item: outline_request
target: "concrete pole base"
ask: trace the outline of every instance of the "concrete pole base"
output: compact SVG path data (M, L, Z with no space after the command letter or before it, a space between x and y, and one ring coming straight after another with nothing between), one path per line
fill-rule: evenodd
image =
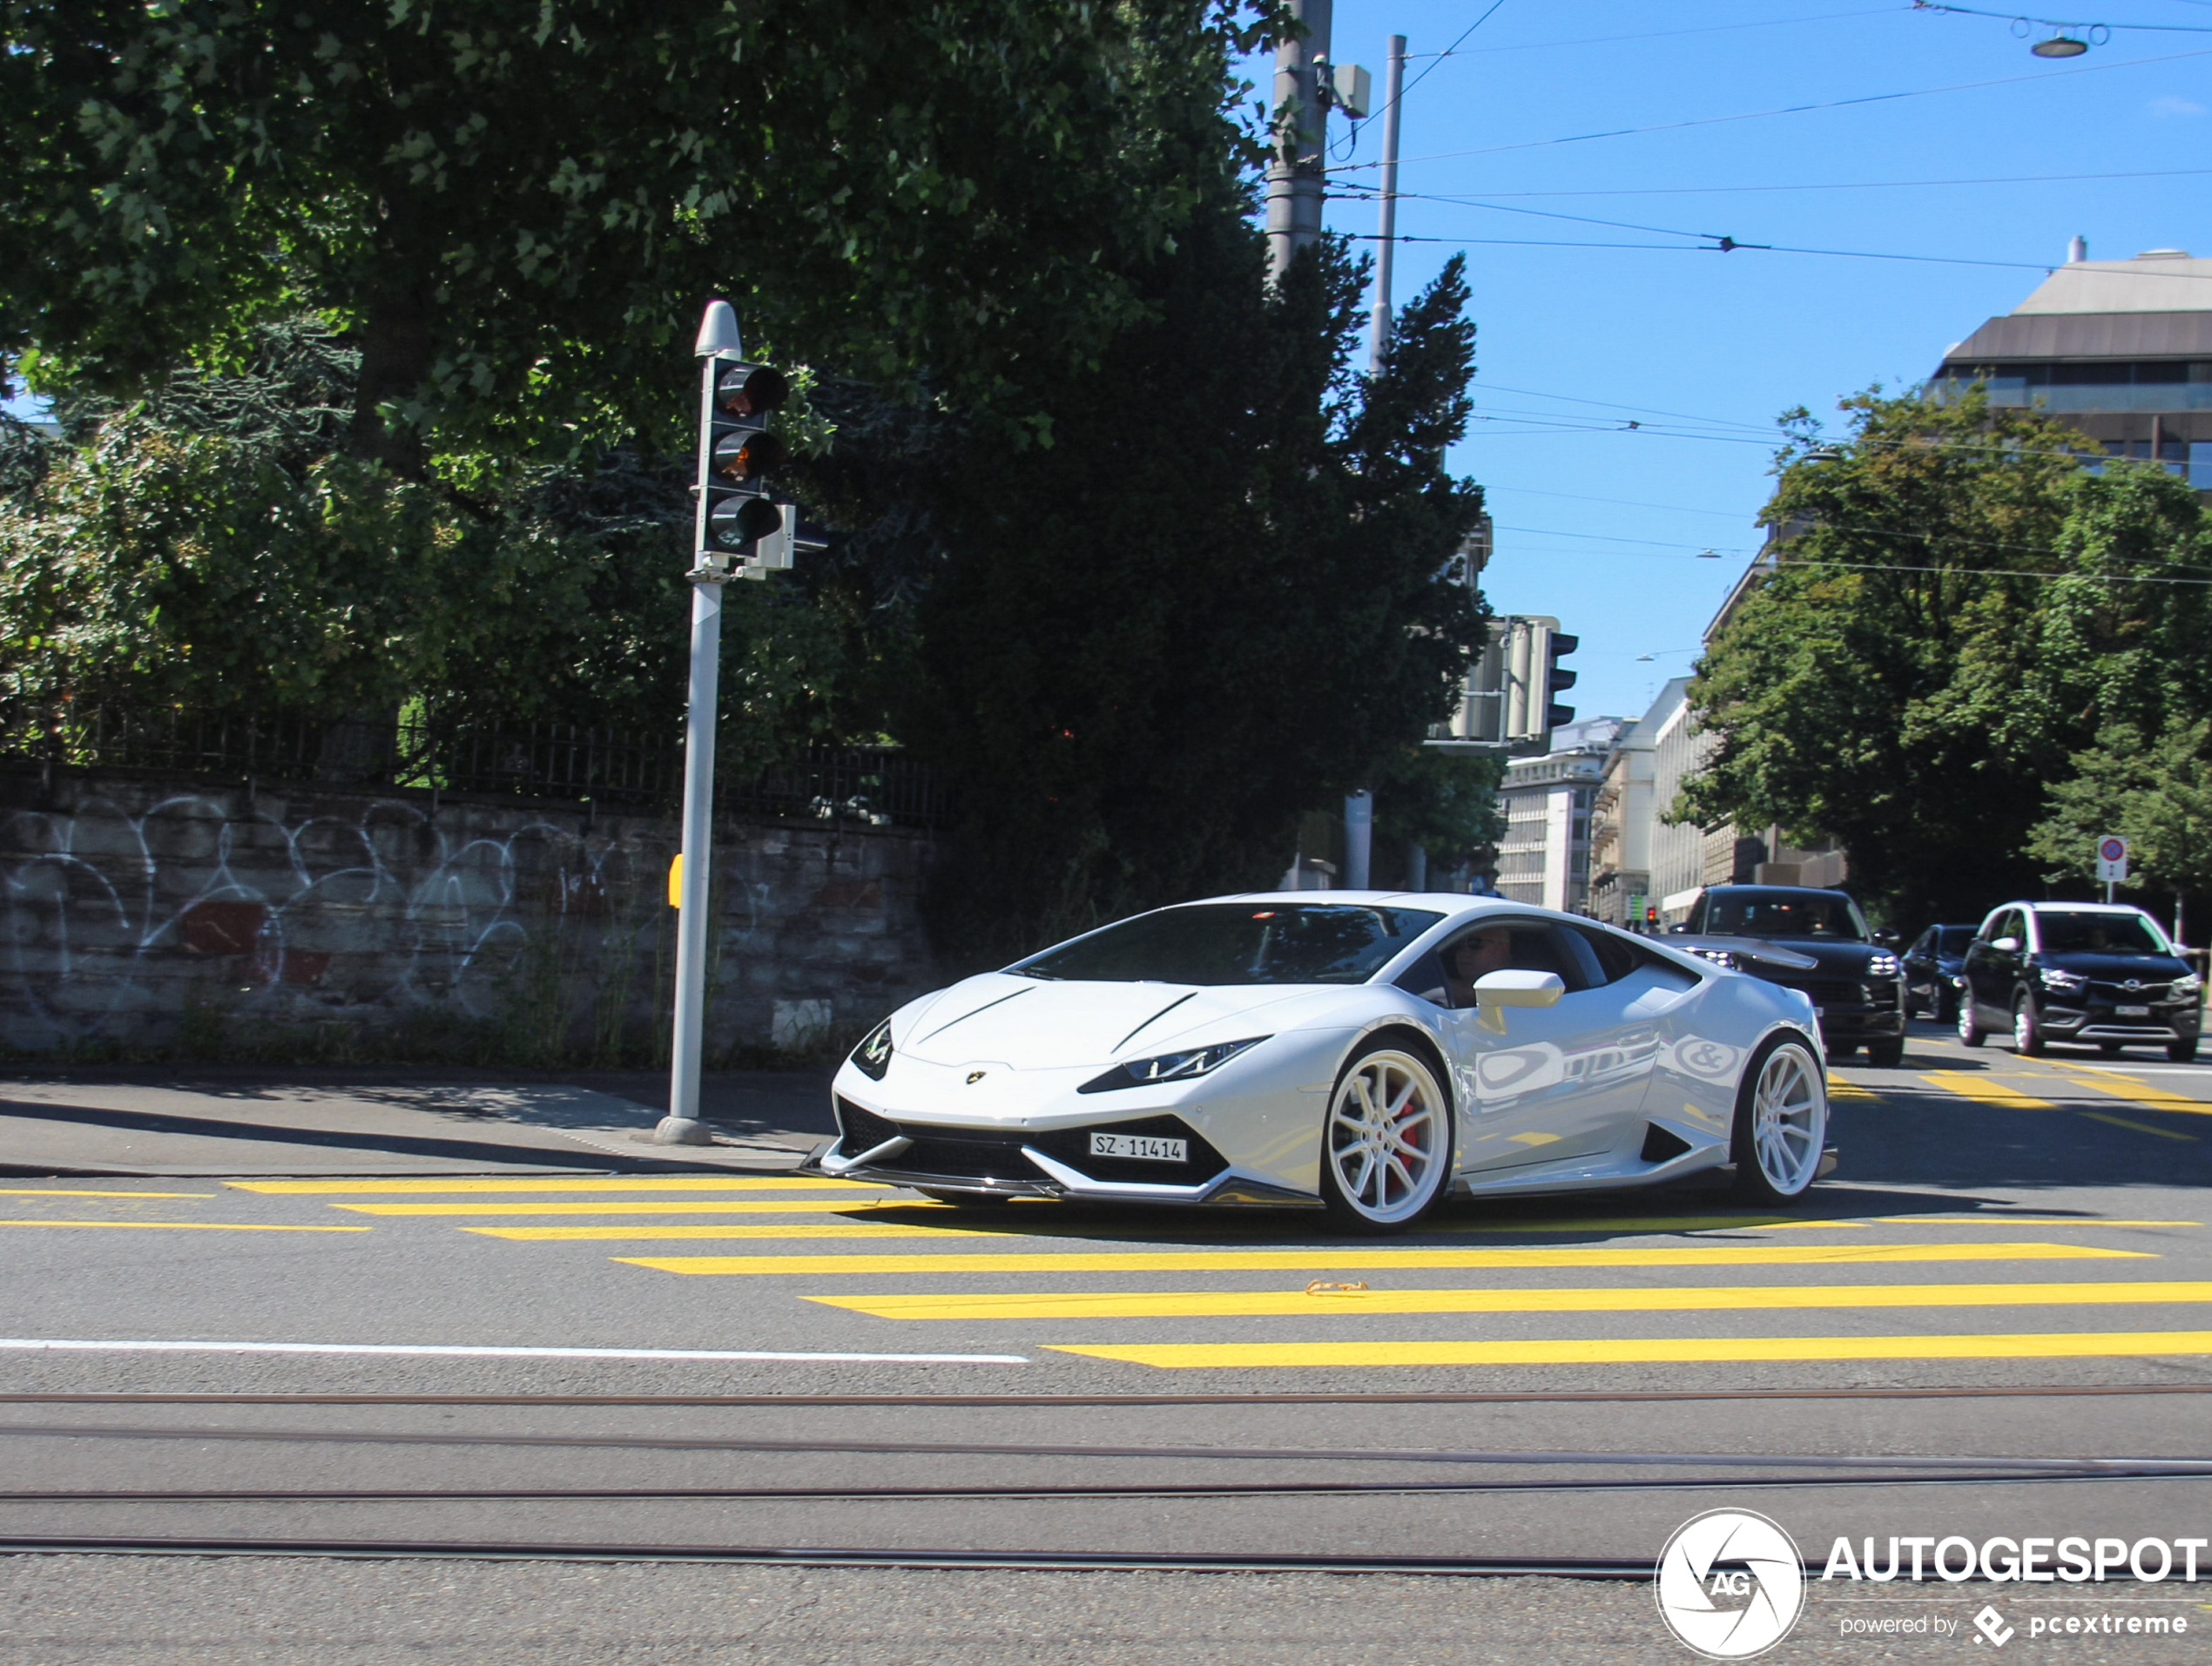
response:
M691 1145L708 1145L713 1143L711 1133L704 1123L697 1119L671 1115L662 1118L651 1132L651 1143L660 1144Z

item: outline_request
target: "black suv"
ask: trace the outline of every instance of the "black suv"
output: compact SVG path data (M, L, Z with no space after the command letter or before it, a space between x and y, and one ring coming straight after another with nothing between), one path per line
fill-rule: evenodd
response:
M1893 931L1871 932L1852 900L1839 891L1755 884L1708 887L1693 905L1689 918L1672 931L1690 940L1676 946L1775 983L1804 990L1814 1004L1830 1061L1841 1060L1865 1044L1871 1065L1892 1069L1901 1063L1906 1028L1903 971Z
M2132 906L2024 901L1999 907L1986 919L1964 959L1958 1023L1959 1037L1967 1046L1979 1046L1990 1030L2009 1029L2020 1054L2040 1055L2048 1041L2093 1042L2109 1056L2128 1043L2163 1045L2175 1062L2194 1060L2198 1049L2203 986L2151 917Z
M1945 1024L1956 1021L1958 1005L1958 980L1963 971L1964 955L1978 933L1973 924L1945 924L1928 927L1902 955L1905 972L1907 1014L1924 1013Z

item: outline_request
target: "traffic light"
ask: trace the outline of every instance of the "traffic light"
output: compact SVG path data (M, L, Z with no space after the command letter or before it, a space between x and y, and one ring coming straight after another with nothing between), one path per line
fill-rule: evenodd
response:
M788 380L775 368L718 357L713 363L713 381L702 449L698 555L745 560L759 540L779 532L785 518L772 499L773 477L788 461L788 447L767 428L768 419L789 397Z
M1575 685L1578 676L1573 670L1561 668L1557 662L1562 658L1575 651L1579 646L1579 637L1554 631L1549 634L1547 647L1547 715L1545 726L1548 730L1559 728L1574 722L1575 708L1550 701L1549 697Z

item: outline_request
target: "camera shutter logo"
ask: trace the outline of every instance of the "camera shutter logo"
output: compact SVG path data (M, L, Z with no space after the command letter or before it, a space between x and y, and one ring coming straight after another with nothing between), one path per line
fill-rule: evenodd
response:
M1761 1654L1787 1637L1803 1610L1804 1578L1802 1563L1795 1543L1777 1523L1755 1513L1723 1508L1700 1514L1677 1528L1660 1555L1655 1588L1664 1624L1686 1647L1712 1660L1742 1660Z

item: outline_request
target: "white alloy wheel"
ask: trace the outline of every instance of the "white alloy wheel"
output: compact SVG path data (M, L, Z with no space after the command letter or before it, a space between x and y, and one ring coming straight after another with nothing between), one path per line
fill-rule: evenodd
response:
M1322 1141L1323 1200L1340 1220L1363 1231L1386 1230L1407 1225L1426 1211L1445 1189L1452 1149L1450 1103L1430 1064L1414 1053L1383 1043L1355 1057L1336 1085Z
M1828 1113L1824 1076L1807 1047L1797 1042L1784 1040L1763 1054L1740 1096L1734 1150L1740 1188L1775 1202L1801 1197L1817 1176L1824 1152Z

